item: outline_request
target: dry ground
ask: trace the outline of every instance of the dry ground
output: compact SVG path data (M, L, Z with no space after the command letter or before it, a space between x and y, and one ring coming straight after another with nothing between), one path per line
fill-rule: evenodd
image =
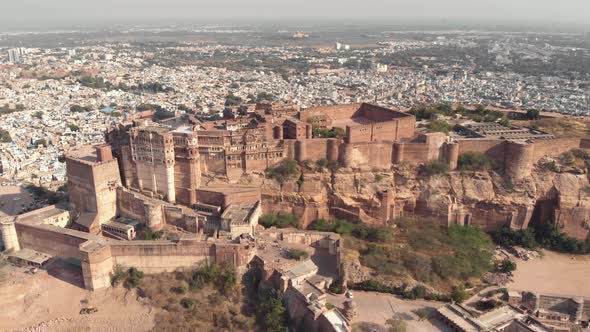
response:
M513 281L507 287L514 290L523 290L537 292L590 297L590 282L587 280L590 275L590 255L570 255L557 253L545 250L543 258L536 258L526 261L514 258L517 264L517 269L514 273Z
M70 271L72 275L60 275L59 279L41 270L35 275L24 274L24 269L6 265L0 268L3 275L0 284L0 331L135 331L148 331L154 326L154 315L151 309L138 300L135 291L128 291L120 287L92 292L85 290L66 280L77 280L74 269ZM88 315L79 314L81 308L91 306L97 308L98 312Z
M578 137L588 137L590 134L590 127L588 122L580 119L564 118L558 118L556 119L542 119L531 121L514 121L513 123L517 125L534 126L543 131L553 134L558 138L567 137L565 138Z
M189 284L191 273L181 272L149 275L146 275L140 286L148 299L150 304L156 311L154 331L241 331L252 331L257 330L254 317L248 308L249 306L240 286L225 290L223 294L210 284L198 289L190 289ZM182 306L182 300L190 299L194 304L190 307Z

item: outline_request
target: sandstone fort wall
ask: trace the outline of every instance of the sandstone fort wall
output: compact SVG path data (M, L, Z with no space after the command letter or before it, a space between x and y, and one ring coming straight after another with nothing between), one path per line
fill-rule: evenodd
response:
M56 226L46 225L30 225L22 223L16 223L15 227L17 231L19 241L21 248L25 248L49 254L53 256L68 258L82 259L83 257L78 247L83 243L87 241L88 238L71 235L63 232L63 229ZM72 231L72 234L89 235L86 233Z
M197 266L201 263L209 260L213 249L211 244L194 240L196 241L180 241L176 243L165 241L137 241L130 243L118 243L110 245L114 263L120 265L129 267L133 266L147 273L170 272L180 268L189 268Z
M547 156L554 156L558 155L562 153L573 149L582 147L582 140L578 138L558 138L551 140L539 140L534 143L534 152L532 158L532 162L535 163L539 161L542 157ZM586 142L583 143L586 145Z

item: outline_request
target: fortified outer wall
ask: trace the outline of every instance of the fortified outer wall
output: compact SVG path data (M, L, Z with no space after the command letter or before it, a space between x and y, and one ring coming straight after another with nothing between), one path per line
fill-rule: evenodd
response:
M111 287L111 276L113 268L113 263L110 248L107 244L99 243L92 241L88 241L80 245L81 263L82 272L85 288L93 290Z
M223 188L217 189L213 188L205 189L197 189L197 195L198 201L202 203L219 206L224 209L231 204L242 204L255 203L261 200L261 195L260 190L253 188L229 188Z
M397 164L404 162L411 163L424 163L428 161L428 145L424 143L395 143L394 146L393 162Z
M495 160L502 161L505 159L505 149L504 145L505 141L493 139L470 139L462 140L460 139L455 142L459 145L459 155L468 152L476 152L483 153L489 156Z
M55 257L70 259L72 258L79 261L82 269L85 288L93 290L110 286L110 274L112 271L112 265L110 251L105 240L94 235L69 229L65 229L51 225L21 223L17 222L16 227L20 244L22 248L30 249L49 254Z
M525 143L513 142L508 141L504 144L505 150L504 169L506 174L513 179L522 179L531 175L533 165L534 145Z
M209 261L212 256L214 249L210 243L205 242L194 239L195 240L181 240L176 243L167 241L145 241L119 242L111 244L111 251L113 258L113 263L123 266L129 267L133 266L147 273L171 272L179 268L189 268L194 267L203 262Z
M49 225L31 225L17 222L15 226L17 231L19 242L22 248L26 248L45 253L55 256L65 258L73 258L79 260L83 258L79 249L80 245L88 240L92 239L92 235L84 232L71 230Z
M231 264L241 272L254 254L255 246L248 242L242 243L223 243L214 241L204 241L198 238L184 239L177 241L121 241L104 238L87 233L51 225L17 222L15 226L21 247L49 254L55 257L74 259L80 261L85 287L93 290L110 286L110 276L115 265L120 265L128 267L135 267L147 273L155 273L193 267L205 261Z
M311 160L316 161L320 159L328 159L328 139L315 138L317 139L309 139L305 140L297 141L295 146L296 148L296 160Z
M369 143L342 144L340 147L340 160L343 165L347 167L359 167L363 166L384 167L390 167L393 157L393 153L392 142L373 142Z
M582 140L578 138L557 138L559 139L547 140L539 140L534 143L534 152L532 156L532 162L536 163L545 156L555 156L568 151L572 149L579 148L590 148L588 145L588 140Z
M577 138L571 139L563 139L543 140L538 140L532 143L523 143L499 140L483 139L456 140L459 147L459 155L468 152L477 152L484 153L497 161L503 161L506 174L516 179L523 178L529 176L534 165L542 158L546 156L556 156L567 151L578 148L590 148L590 141Z

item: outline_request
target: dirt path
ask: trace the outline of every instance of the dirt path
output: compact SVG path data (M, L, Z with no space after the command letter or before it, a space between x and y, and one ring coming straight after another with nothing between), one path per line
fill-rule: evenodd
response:
M544 251L544 258L536 258L526 261L519 259L515 259L517 265L517 269L514 273L513 281L506 286L510 289L517 290L522 290L545 293L552 293L564 295L573 295L590 297L590 284L587 279L590 275L590 255L581 256L562 254L548 251Z
M143 304L137 298L135 291L128 291L122 288L112 288L91 292L49 275L44 270L35 275L24 274L23 269L7 266L2 269L6 275L0 287L0 331L149 331L153 326L154 315L149 306ZM98 309L97 313L86 315L80 315L80 309L86 307L94 307Z

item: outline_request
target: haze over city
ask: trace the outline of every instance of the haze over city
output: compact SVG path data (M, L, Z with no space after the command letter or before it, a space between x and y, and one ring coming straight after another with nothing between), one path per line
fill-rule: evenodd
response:
M173 0L167 1L145 0L107 0L103 1L71 0L25 0L5 2L0 16L1 28L18 27L67 26L71 24L88 25L99 25L137 23L212 22L230 24L239 22L258 23L272 22L277 23L286 21L322 23L333 21L343 24L347 21L368 23L393 24L472 24L476 26L483 24L523 24L541 27L550 24L587 27L590 10L590 2L583 0L567 0L558 2L550 0L507 0L485 1L457 0L368 0L360 2L352 0L288 1L256 0L250 1L228 0L207 1Z

